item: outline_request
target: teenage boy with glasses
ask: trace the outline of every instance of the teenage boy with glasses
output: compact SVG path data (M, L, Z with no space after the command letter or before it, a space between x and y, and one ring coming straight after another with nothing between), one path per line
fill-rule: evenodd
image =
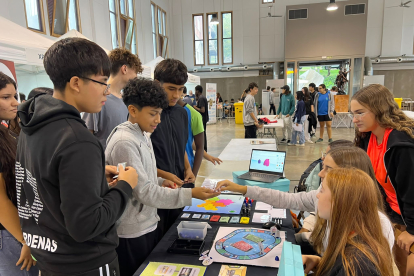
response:
M141 62L137 56L125 49L116 48L109 53L109 57L111 64L110 76L108 81L109 85L107 88L110 93L107 98L107 101L100 112L93 114L87 113L83 114L82 118L85 122L88 128L99 140L104 148L106 148L106 141L109 135L116 126L127 121L128 111L122 100L121 90L125 87L129 80L137 77L137 74L142 72L142 67Z
M44 59L44 67L54 86L53 96L35 97L20 105L18 113L22 130L20 134L16 159L16 177L17 205L25 243L31 247L31 251L43 276L64 276L75 275L80 276L119 275L119 268L116 251L118 237L114 224L122 215L138 179L136 171L129 166L125 170L120 165L118 180L114 184L113 177L117 172L114 166L105 166L104 150L100 142L89 132L80 116L80 112L98 113L107 100L108 80L111 65L108 57L102 48L93 42L79 38L67 38L54 43L46 53ZM115 187L109 190L108 181Z

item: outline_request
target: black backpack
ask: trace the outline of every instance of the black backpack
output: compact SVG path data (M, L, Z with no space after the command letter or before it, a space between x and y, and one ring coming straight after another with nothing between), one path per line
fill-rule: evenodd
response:
M294 192L305 192L307 191L307 187L305 183L307 178L311 172L317 165L321 165L322 164L322 160L321 158L317 160L316 160L309 165L309 166L304 172L301 176L300 181L299 179L299 184L294 188Z

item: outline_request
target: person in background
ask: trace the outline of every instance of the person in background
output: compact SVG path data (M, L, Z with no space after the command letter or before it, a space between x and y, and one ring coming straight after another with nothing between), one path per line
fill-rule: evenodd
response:
M26 101L26 95L22 93L19 93L20 102L23 103Z
M220 94L221 93L216 93L216 103L218 104L223 102L222 98Z
M316 94L314 102L315 108L315 114L319 122L320 126L320 138L315 142L323 142L324 127L326 126L329 138L329 142L332 142L332 120L334 115L333 113L335 109L335 102L333 97L331 93L327 90L325 85L321 84L319 87L319 92Z
M195 88L196 93L197 105L193 106L194 109L201 113L203 119L204 135L204 149L207 153L207 142L206 127L207 123L209 120L208 107L208 103L207 99L203 94L203 88L201 85L197 85Z
M184 101L186 103L190 105L192 105L193 101L189 96L188 94L187 96L187 89L188 88L184 87L183 94L184 98L183 96L182 101Z
M39 276L39 269L35 267L36 263L31 256L31 251L24 239L23 233L20 225L17 207L17 194L16 187L15 166L17 146L17 140L20 130L17 120L17 109L19 104L17 100L16 85L13 79L1 72L0 73L0 121L15 121L15 125L18 129L12 130L0 124L0 221L0 235L1 239L0 254L0 275L15 276Z
M282 119L284 123L284 125L282 129L283 135L283 139L279 142L282 143L291 143L290 139L292 135L292 122L291 117L293 114L295 110L295 100L293 95L292 94L288 85L286 85L281 88L282 90L281 100L278 108L276 113L277 117ZM280 117L280 113L282 114Z
M16 179L17 203L24 240L29 246L43 276L54 275L98 275L103 269L112 275L119 275L119 268L116 250L118 239L114 223L121 217L138 181L138 176L134 168L120 166L117 180L113 180L118 168L105 165L104 149L99 141L86 127L80 116L80 112L98 113L107 100L108 90L107 80L110 74L111 65L110 60L104 50L94 42L77 37L63 39L56 42L46 51L44 58L44 67L54 86L53 97L45 96L36 97L20 105L18 113L22 130L19 137L16 159L16 173L20 177ZM109 190L108 183L115 186Z
M160 83L167 95L169 106L163 109L161 116L161 123L157 127L151 136L157 167L157 176L171 181L186 188L193 188L195 179L193 172L186 153L186 147L188 139L188 116L186 110L177 103L181 97L185 87L184 85L188 79L187 67L181 61L174 59L166 59L158 63L154 71L154 79ZM158 209L158 213L160 220L158 227L158 234L162 237L176 220L182 209Z
M35 97L39 95L44 95L46 94L52 96L53 94L53 89L45 87L40 87L32 89L28 96L28 100Z
M231 105L232 103L232 106L235 102L233 98L232 98L230 102Z
M302 256L306 274L313 270L317 276L323 275L376 276L393 276L392 259L388 241L381 230L380 206L377 185L367 173L355 168L336 168L328 172L322 183L321 188L318 194L317 222L318 226L311 235L311 239L317 252L324 256L306 255ZM329 237L327 247L325 243L326 235Z
M312 98L312 102L316 101L315 100L315 97L317 93L315 92L318 92L315 84L314 83L310 83L309 85L309 89L310 95Z
M189 92L189 96L191 100L192 99L191 107L192 106L193 106L197 104L196 102L196 98L191 89Z
M305 141L309 143L313 143L312 139L311 141L311 136L309 130L309 124L310 126L309 120L309 116L311 115L313 119L314 113L314 103L312 98L307 87L303 87L302 90L302 91L304 94L304 99L306 110L306 116L304 125Z
M277 97L275 97L275 90L276 90L275 88L271 88L269 95L269 100L270 106L269 115L272 115L272 110L273 112L273 114L276 115L276 109L275 105L277 101Z
M335 86L334 85L331 89L331 92L335 92L338 93L339 91L337 87Z
M257 128L261 127L260 126L257 117L257 110L254 97L258 92L258 85L254 82L253 82L249 84L244 102L243 109L243 120L245 131L245 138L248 138L253 139L257 138L257 132L256 134Z
M128 115L128 111L122 100L122 90L128 82L130 80L136 77L143 70L141 62L137 55L132 54L130 51L122 48L116 48L109 53L109 58L111 62L111 75L108 81L110 94L107 98L107 100L101 111L95 114L84 113L82 117L88 128L100 141L104 149L106 148L106 141L109 135L116 126L126 121Z
M377 84L373 84L359 90L351 99L350 105L354 123L357 129L355 140L356 145L365 150L370 158L375 171L376 179L383 190L383 194L386 204L386 210L395 230L402 232L397 238L393 250L395 262L401 275L414 275L414 254L410 252L410 248L414 241L414 132L414 121L405 115L394 100L394 95L384 86Z
M291 143L288 143L289 147L294 145L299 146L305 146L304 124L304 123L306 116L306 109L304 99L304 95L302 91L297 91L295 97L297 101L296 109L295 113L293 117L293 123L297 126L302 125L302 130L300 131L293 130L292 133L292 138ZM297 136L299 136L299 142L297 145Z
M228 100L225 100L223 104L223 119L226 118L226 115L229 115L230 109L231 108L229 102L228 104Z
M135 168L139 174L138 185L134 188L132 198L128 203L124 214L116 223L117 231L119 238L119 245L116 250L119 256L120 272L122 276L132 276L148 256L160 240L156 230L158 223L157 208L178 208L190 205L192 197L204 200L219 195L211 190L202 187L177 189L177 185L172 181L157 177L157 168L151 141L146 134L152 133L160 123L161 111L168 106L167 96L158 82L142 78L135 78L129 82L124 89L123 100L129 111L128 121L117 126L112 132L108 138L105 154L107 165L114 165L124 162Z

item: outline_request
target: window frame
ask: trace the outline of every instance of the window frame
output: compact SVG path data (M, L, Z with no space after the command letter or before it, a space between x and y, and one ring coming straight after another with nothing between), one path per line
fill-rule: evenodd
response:
M196 14L192 14L192 20L193 38L193 50L194 66L204 66L205 64L205 32L204 19L204 15L203 13L200 13ZM201 21L203 25L202 29L203 33L203 39L201 40L196 40L199 41L203 41L203 63L197 64L196 61L196 49L195 45L196 43L195 34L194 19L196 16L200 16L202 17Z
M81 33L82 33L82 31L81 18L80 13L79 0L71 0L69 1L74 1L76 2L76 6L77 12L76 10L77 16L77 17L79 29L78 31ZM68 3L68 13L69 15L69 11L70 3ZM68 22L68 29L69 27L69 17L67 18ZM66 30L69 31L69 30L70 29Z
M42 31L35 29L29 27L28 25L27 14L26 5L26 1L24 0L23 1L25 16L26 24L26 28L37 33L44 34L46 34L45 20L44 13L43 0L36 0L38 3L40 7L40 17L41 17L40 21L42 25Z
M234 64L234 45L233 40L234 42L233 31L233 12L231 11L224 11L222 12L221 13L221 22L222 26L221 31L221 38L222 44L221 42L222 52L222 65ZM224 22L223 18L224 14L228 14L229 12L231 15L231 38L224 38ZM231 57L232 61L228 63L225 63L224 60L224 40L226 39L231 39Z
M65 28L65 33L69 31L69 13L71 1L75 1L76 3L76 9L77 23L80 29L76 31L82 32L81 20L80 13L79 0L66 0L66 7ZM51 23L49 17L49 22L50 36L56 37L60 37L64 34L59 34L55 33L55 24L52 24L55 22L56 16L56 0L53 0L53 6L52 19ZM49 13L49 5L47 6L48 10L48 15Z
M210 23L208 19L209 15L213 15L216 14L217 16L218 21L219 19L219 13L217 12L213 12L209 13L206 13L206 17L207 39L207 51L208 65L219 65L220 63L220 55L219 36L219 25L215 25L217 26L217 38L215 39L210 39L209 30L209 25ZM217 42L217 63L210 63L210 43L209 45L210 40L216 40Z
M152 57L155 59L158 55L158 7L155 3L151 1L151 31L153 43L153 54L154 52L154 46L155 48L156 57ZM153 20L154 22L155 33L153 32L152 27ZM153 8L154 14L152 11L152 6ZM155 35L155 42L154 39L154 33Z
M271 0L271 2L265 2L265 0L262 0L262 4L270 4L275 3L275 0Z
M153 2L151 0L151 8L153 7L154 11L154 15L151 9L151 27L152 41L155 34L155 38L156 36L155 43L153 40L153 51L154 53L154 48L155 46L156 57L154 57L154 59L159 56L163 57L162 56L163 48L165 43L164 42L166 38L168 39L168 31L167 12L159 6ZM166 52L165 58L167 58L169 54L168 53L168 45L169 41L167 41L166 45L165 45L167 48L165 54ZM152 20L154 20L155 33L153 32L152 27ZM160 44L160 40L162 37L162 45ZM160 31L160 27L161 29L161 34Z
M135 4L135 0L125 0L125 14L121 13L121 0L113 0L115 3L115 12L111 12L109 0L108 2L109 12L109 19L111 31L111 45L112 43L112 34L111 17L111 13L115 14L117 43L118 47L116 48L125 48L133 53L138 55L138 44L136 30L136 21ZM127 33L130 25L130 20L132 20L133 27L132 28L132 32L130 48L126 48ZM125 34L125 38L122 37L121 28L121 20L126 20ZM133 17L129 17L129 1L132 1ZM132 47L134 41L135 43L136 53L132 52ZM113 44L111 48L115 49ZM135 42L134 40L135 37Z

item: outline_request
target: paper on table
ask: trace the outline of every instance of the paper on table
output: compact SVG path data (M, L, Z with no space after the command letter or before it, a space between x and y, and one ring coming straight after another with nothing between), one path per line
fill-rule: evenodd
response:
M272 206L263 202L261 202L257 201L256 203L255 210L263 210L268 211L272 209Z
M201 187L203 187L214 190L216 187L217 183L221 181L226 180L227 179L210 179L206 178L202 184ZM242 193L238 193L230 191L221 191L221 193L229 193L236 194L240 194ZM232 181L231 179L230 181Z
M253 217L252 222L257 223L265 223L269 221L270 221L270 217L269 214L265 213L259 213L255 212L253 215Z
M286 218L286 209L279 209L275 208L270 210L269 209L268 214L273 218Z
M303 125L301 124L296 125L296 123L292 123L293 127L294 132L295 131L297 131L301 132L303 129Z

